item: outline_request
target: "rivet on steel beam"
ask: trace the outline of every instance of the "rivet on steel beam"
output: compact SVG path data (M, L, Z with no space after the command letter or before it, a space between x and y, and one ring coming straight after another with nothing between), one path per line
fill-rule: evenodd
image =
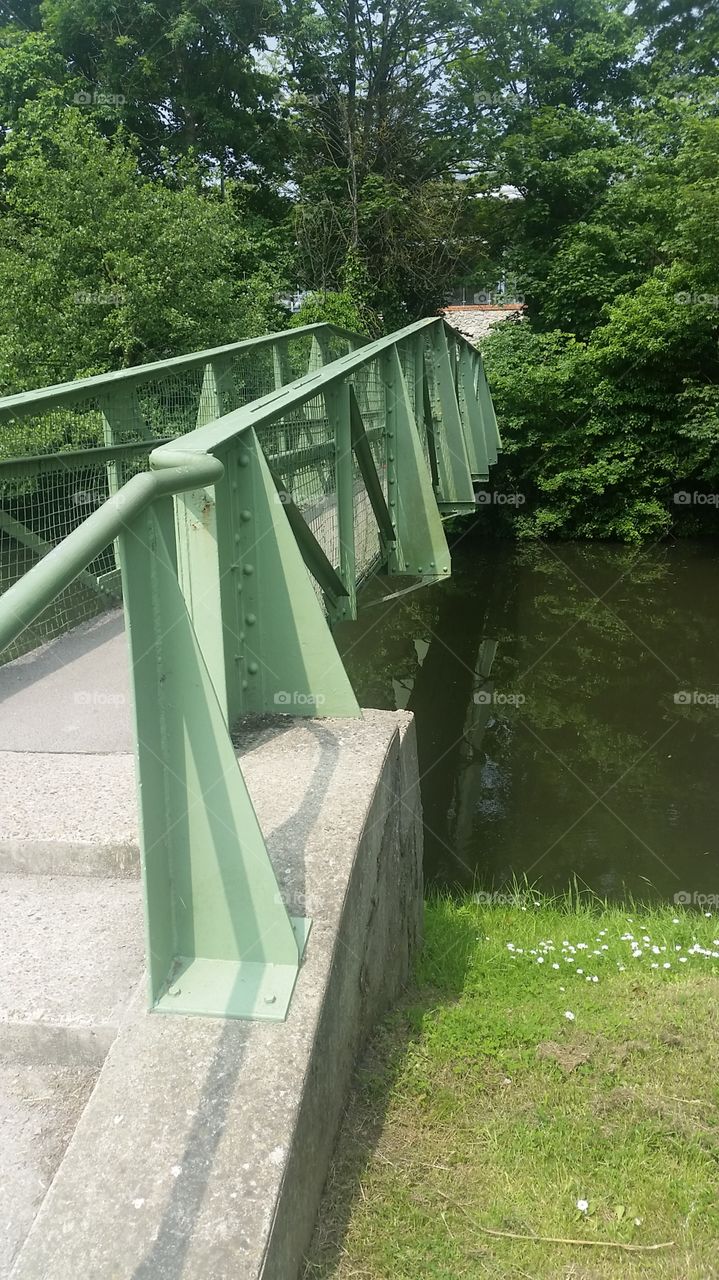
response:
M255 614L251 613L247 615L245 620L247 625L250 626L255 625L257 619Z
M243 509L240 514L240 519L244 522L249 522L252 518L252 512L247 509Z
M259 667L257 662L253 661L247 664L247 669L250 674L257 674Z
M254 571L253 565L249 564L245 564L243 568L243 573L248 576L252 575Z

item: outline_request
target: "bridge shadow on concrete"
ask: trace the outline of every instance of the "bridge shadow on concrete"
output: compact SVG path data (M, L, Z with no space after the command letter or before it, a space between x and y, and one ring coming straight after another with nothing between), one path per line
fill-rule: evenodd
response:
M421 1042L424 1027L440 1009L457 1000L462 994L470 956L476 947L476 928L471 921L453 916L443 923L442 945L445 953L439 955L436 942L419 961L418 980L408 987L394 1009L381 1022L370 1039L355 1069L352 1088L327 1178L317 1218L314 1237L301 1272L302 1280L328 1280L336 1275L355 1206L364 1200L363 1186L373 1167L388 1162L383 1150L387 1136L385 1129L390 1102L411 1046ZM412 1134L404 1134L405 1154L408 1169L412 1160ZM390 1151L396 1160L396 1150L389 1143Z

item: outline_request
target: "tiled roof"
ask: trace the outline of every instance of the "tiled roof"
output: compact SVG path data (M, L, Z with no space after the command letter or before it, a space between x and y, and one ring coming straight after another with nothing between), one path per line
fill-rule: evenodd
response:
M510 303L508 304L470 304L444 307L441 312L447 322L471 342L478 342L499 322L512 318L522 318L526 307L520 303Z

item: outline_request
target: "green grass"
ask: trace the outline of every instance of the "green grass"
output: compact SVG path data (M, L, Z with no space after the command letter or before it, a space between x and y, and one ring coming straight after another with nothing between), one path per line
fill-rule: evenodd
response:
M515 903L500 906L435 899L426 908L426 936L415 988L377 1033L360 1068L324 1198L305 1276L374 1280L446 1280L529 1277L533 1280L706 1280L719 1274L719 920L677 908L615 908L593 901L549 901L518 894ZM592 1244L549 1243L491 1236L480 1228L520 1235L569 1238ZM672 1241L671 1247L654 1252L609 1248L607 1242L645 1246ZM643 954L633 953L630 932Z

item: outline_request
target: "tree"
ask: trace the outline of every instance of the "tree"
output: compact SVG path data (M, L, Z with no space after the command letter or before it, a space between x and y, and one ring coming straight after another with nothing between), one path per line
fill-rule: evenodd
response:
M368 290L367 305L383 314L388 327L435 309L447 294L474 230L466 185L456 181L454 172L464 144L446 129L442 104L448 88L444 66L453 55L461 5L451 0L324 0L320 6L304 0L286 5L286 25L283 43L293 91L294 171L298 187L296 226L302 264L308 284L323 289L342 289L347 258L363 264Z
M106 140L77 106L58 109L54 95L23 107L4 149L3 219L0 223L0 384L4 393L207 347L283 326L274 296L283 283L283 243L249 211L242 217L234 200L211 199L199 192L191 172L176 191L139 174L133 154L118 140Z
M505 422L511 482L533 499L533 509L518 525L523 535L599 536L637 542L671 530L688 533L716 526L703 509L687 511L673 499L676 493L719 487L719 291L719 181L716 161L719 154L719 120L689 117L685 121L683 142L668 172L662 197L654 196L654 207L661 207L665 230L656 265L614 298L585 340L570 333L540 332L532 322L498 332L487 344L488 367L498 409ZM566 287L580 295L583 283L579 277Z
M636 20L620 0L565 0L559 7L548 0L489 0L468 9L464 44L450 70L454 93L452 113L463 121L464 137L469 130L466 159L485 195L484 223L493 257L488 267L496 279L509 275L521 277L523 294L531 307L539 307L547 292L547 272L558 237L566 229L587 218L626 164L617 115L631 103L636 81L634 64L640 33Z
M230 1L209 7L198 0L163 0L151 5L138 0L45 0L40 6L26 5L10 28L17 38L18 27L38 25L55 59L64 62L67 102L81 105L103 132L112 136L120 125L135 147L144 171L163 178L176 157L191 156L220 187L228 177L242 177L253 191L284 176L289 132L278 99L278 82L267 55L267 41L278 33L279 7L271 0L245 0L239 5ZM26 93L32 96L32 84L26 80Z

